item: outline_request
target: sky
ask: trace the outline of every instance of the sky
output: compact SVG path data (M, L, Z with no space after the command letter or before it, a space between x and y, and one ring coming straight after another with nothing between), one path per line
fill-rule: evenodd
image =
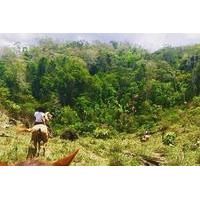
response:
M64 41L81 40L85 40L89 42L95 41L97 40L103 42L109 42L113 40L121 42L128 42L134 45L140 46L152 52L157 50L166 46L174 46L172 47L190 45L200 43L200 34L169 33L32 33L0 33L0 47L11 46L15 43L19 42L25 45L37 44L38 40L42 38L51 38L55 40L60 42Z

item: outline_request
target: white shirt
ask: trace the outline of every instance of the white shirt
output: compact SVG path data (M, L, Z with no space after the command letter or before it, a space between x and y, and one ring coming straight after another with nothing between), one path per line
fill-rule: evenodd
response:
M35 112L35 114L34 115L36 119L35 122L43 122L43 121L45 114L42 112Z

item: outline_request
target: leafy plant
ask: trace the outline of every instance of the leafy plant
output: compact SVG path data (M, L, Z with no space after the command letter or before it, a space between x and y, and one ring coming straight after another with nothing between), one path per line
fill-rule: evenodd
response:
M175 144L176 134L173 132L167 132L163 137L162 142L163 140L163 144L168 145L174 145Z
M114 137L112 136L116 136L117 133L116 130L115 130L111 127L103 126L105 127L97 127L93 133L93 135L95 138L102 139L108 139Z

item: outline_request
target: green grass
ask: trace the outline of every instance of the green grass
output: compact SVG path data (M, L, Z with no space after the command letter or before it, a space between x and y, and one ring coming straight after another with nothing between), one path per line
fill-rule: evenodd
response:
M122 166L131 166L144 165L144 160L155 160L159 162L159 165L182 166L193 166L200 165L200 137L199 116L199 107L190 106L188 109L183 110L174 108L163 114L161 121L154 126L154 134L145 142L141 142L139 136L143 130L138 130L137 132L130 134L120 134L120 136L116 136L109 139L97 139L91 136L81 137L77 140L72 142L71 141L63 140L58 137L53 138L49 140L45 157L40 157L41 160L52 161L56 160L65 156L79 147L81 149L71 165L78 166L113 166L117 165ZM5 133L0 139L0 161L4 162L13 163L25 160L30 140L30 133L17 133L15 125L7 128L0 124L0 135ZM160 128L165 127L164 135L168 132L173 132L175 136L173 143L168 145L163 143L163 132ZM0 119L0 123L4 121L6 119Z
M57 137L50 140L47 147L46 156L39 159L50 161L53 161L60 158L65 156L76 149L80 147L80 151L72 164L78 166L100 166L118 165L122 166L126 165L130 166L139 165L143 165L141 159L146 157L153 158L157 155L164 155L164 161L159 164L164 165L200 165L200 152L197 139L197 135L194 133L193 135L189 134L179 135L176 139L176 144L172 146L164 145L162 142L162 137L160 133L155 133L147 142L141 143L139 137L137 137L133 134L126 135L116 139L109 139L105 140L99 139L95 139L91 137L85 137L81 138L74 142L63 140ZM24 161L26 157L28 144L29 144L30 136L29 134L16 134L10 130L7 130L6 134L10 133L11 138L8 137L6 138L1 137L0 142L1 153L0 154L0 160L5 161L9 163Z

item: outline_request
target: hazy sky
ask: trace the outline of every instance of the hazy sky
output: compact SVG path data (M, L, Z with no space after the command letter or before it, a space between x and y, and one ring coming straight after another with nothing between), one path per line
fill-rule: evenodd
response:
M104 42L109 42L112 40L124 42L129 42L133 44L138 45L142 47L151 51L154 51L165 46L180 46L200 43L200 34L196 34L170 33L151 34L145 33L132 33L134 34L128 33L108 33L110 34L104 33L68 33L52 33L50 34L46 33L30 34L18 33L14 34L6 33L0 33L0 47L5 46L12 46L16 42L20 42L26 45L33 44L37 43L38 39L42 38L47 37L60 41L71 40L85 40L91 42L97 40Z

